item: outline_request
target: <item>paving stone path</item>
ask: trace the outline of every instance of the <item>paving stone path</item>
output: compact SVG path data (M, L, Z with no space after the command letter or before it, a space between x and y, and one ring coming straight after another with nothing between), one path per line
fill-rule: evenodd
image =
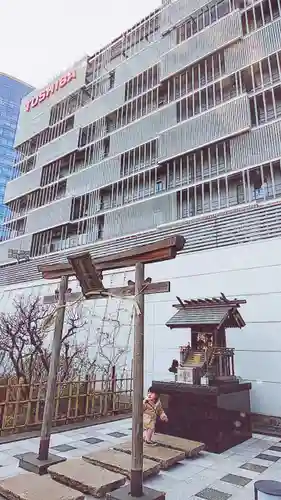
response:
M49 476L37 477L18 468L19 457L25 452L38 452L39 438L0 445L0 495L3 495L3 482L10 494L6 498L12 500L16 497L11 496L11 484L15 484L14 489L17 495L17 500L38 500L38 481L48 481L52 486L52 495L45 485L39 498L44 500L44 495L55 500L90 500L105 495L104 483L112 489L126 483L128 475L116 470L114 472L86 462L81 457L100 453L115 448L130 460L131 420L122 421L59 433L52 436L51 445L51 453L65 457L68 461L59 465L57 470L51 470L50 473L56 481ZM160 491L166 491L166 500L254 500L253 485L255 480L266 479L280 480L281 474L281 438L256 435L251 439L219 455L202 451L196 458L190 458L190 450L181 440L171 446L166 438L166 444L161 441L162 437L155 437L156 441L166 448L170 447L184 453L188 458L184 459L181 454L181 461L164 471L164 464L151 460L153 452L151 447L149 460L153 462L158 472L145 480L145 485ZM21 497L24 490L25 496Z

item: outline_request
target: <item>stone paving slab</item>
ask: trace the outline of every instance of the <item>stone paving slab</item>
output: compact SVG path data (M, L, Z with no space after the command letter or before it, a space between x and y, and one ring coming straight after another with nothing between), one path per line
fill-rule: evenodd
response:
M94 465L102 467L113 472L119 473L125 476L130 479L131 473L131 457L129 454L125 453L112 449L108 449L106 450L101 450L88 455L84 455L82 458L88 462ZM144 479L154 475L158 474L160 470L160 466L157 462L144 458L143 463L143 475Z
M193 457L198 455L205 448L205 444L198 442L178 437L163 434L155 433L153 437L153 441L162 446L184 452L186 457Z
M105 494L119 488L125 484L126 480L125 476L91 464L85 461L81 458L77 459L69 460L68 461L57 465L51 466L48 471L53 479L83 493L91 495L100 498L105 496Z
M0 493L6 500L84 500L84 495L68 487L54 481L48 476L40 476L33 474L23 474L0 481Z
M143 457L157 462L160 464L160 468L166 470L168 469L177 463L185 459L185 453L181 451L168 448L159 445L155 446L148 445L144 443L143 446ZM115 446L114 445L114 449L131 455L132 451L132 442L131 440L124 443L121 443Z

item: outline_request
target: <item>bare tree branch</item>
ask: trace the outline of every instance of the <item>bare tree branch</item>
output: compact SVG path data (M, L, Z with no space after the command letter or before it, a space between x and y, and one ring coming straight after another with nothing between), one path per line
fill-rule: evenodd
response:
M0 313L0 357L2 374L8 376L15 373L18 378L23 377L28 381L39 378L43 375L48 376L51 352L50 347L50 341L53 333L52 329L47 330L43 327L46 319L51 313L51 308L44 305L40 297L32 295L28 297L21 296L16 298L13 303L13 313ZM76 342L76 337L78 330L83 328L86 323L82 316L81 308L66 311L65 329L62 342L60 376L62 381L68 378L71 372L73 375L73 368L78 357L80 362L80 370L85 364L88 364L88 360L83 360L81 354L87 354L83 346Z

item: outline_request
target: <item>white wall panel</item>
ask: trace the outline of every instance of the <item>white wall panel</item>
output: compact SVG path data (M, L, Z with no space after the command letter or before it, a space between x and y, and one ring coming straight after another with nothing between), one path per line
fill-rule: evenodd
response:
M42 168L38 168L21 176L14 179L7 183L5 191L4 200L5 204L13 199L20 197L40 187Z

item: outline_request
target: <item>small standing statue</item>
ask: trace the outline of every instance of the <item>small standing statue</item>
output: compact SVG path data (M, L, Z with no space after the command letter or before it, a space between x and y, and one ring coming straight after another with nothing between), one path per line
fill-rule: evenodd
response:
M169 368L169 372L174 373L175 377L175 381L177 381L177 376L179 363L178 362L176 359L173 359L171 367Z

